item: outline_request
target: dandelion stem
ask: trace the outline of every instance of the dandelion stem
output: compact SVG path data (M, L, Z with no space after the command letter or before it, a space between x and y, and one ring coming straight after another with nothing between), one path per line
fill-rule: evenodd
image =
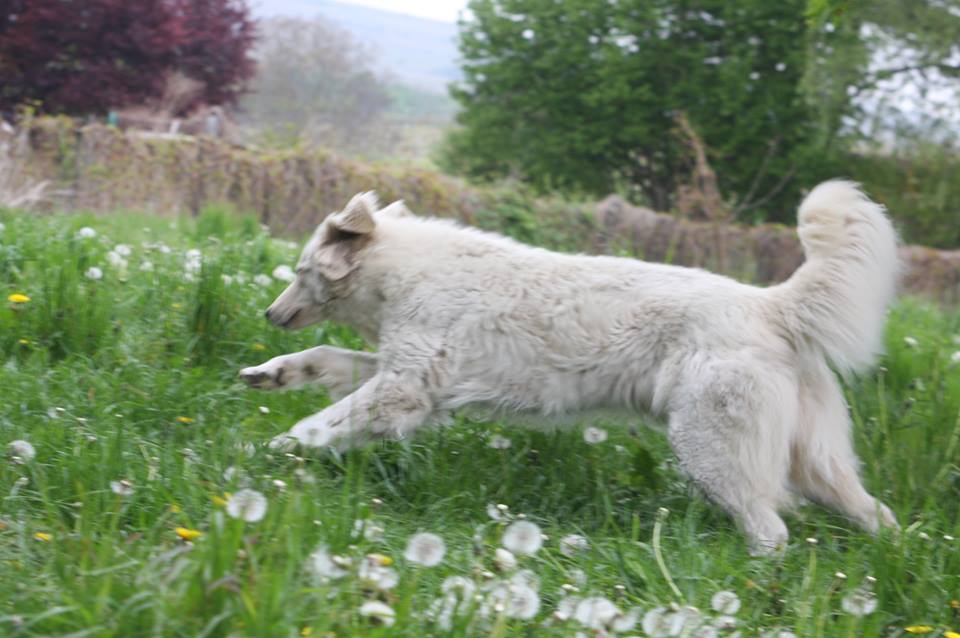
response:
M678 600L682 602L684 598L682 594L674 582L664 560L661 548L661 534L662 524L668 514L667 508L660 508L657 513L653 533L652 543L656 562L669 587Z

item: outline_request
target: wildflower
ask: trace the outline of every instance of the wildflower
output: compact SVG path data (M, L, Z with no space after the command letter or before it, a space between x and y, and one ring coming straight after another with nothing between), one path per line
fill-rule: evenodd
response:
M13 440L8 446L8 451L14 462L20 464L30 462L35 458L36 454L34 446L26 440Z
M350 560L340 556L330 554L326 545L321 545L312 552L308 558L308 568L321 582L325 582L329 580L338 579L349 574L346 568L350 566Z
M354 537L362 536L366 541L374 542L382 539L385 531L384 527L376 525L373 521L366 519L357 519L354 523Z
M360 564L357 571L357 577L362 584L368 587L381 591L386 591L392 589L400 581L397 572L391 568L381 564L380 560L374 555L370 555L374 557L366 557Z
M211 501L215 506L220 507L224 507L228 505L229 499L228 494L223 497L217 495L211 496Z
M186 541L193 541L202 536L202 532L196 530L183 527L177 527L174 531L177 536Z
M585 537L575 534L569 534L560 539L560 552L567 557L572 557L581 552L586 551L589 547L589 542Z
M461 599L466 600L472 598L476 590L476 586L474 582L462 576L450 576L445 579L441 585L441 589L445 594L452 595L459 595Z
M284 492L286 490L287 486L286 482L280 479L274 479L271 483L274 488L280 492Z
M366 555L366 559L384 567L392 565L394 562L393 558L383 554L379 553L371 553Z
M154 265L152 261L148 260L143 260L139 267L140 271L145 272L150 272L154 270Z
M689 634L689 638L717 638L719 635L719 631L714 627L710 625L705 625L694 629L693 633Z
M86 278L96 281L102 279L103 275L103 271L99 267L93 266L86 270L84 274Z
M609 623L609 628L614 632L624 632L632 630L635 626L639 618L640 612L640 608L634 608L629 611L624 613L622 612L613 617Z
M224 285L228 286L232 284L234 280L235 279L231 276L226 274L221 274L221 279Z
M841 608L847 613L854 616L865 616L874 612L877 607L877 600L873 593L867 590L861 588L853 591L841 600Z
M41 542L49 542L53 540L53 535L49 533L45 532L36 532L34 535L34 539Z
M543 542L540 529L535 523L521 520L513 523L507 527L503 534L502 543L504 547L516 554L527 555L533 555L541 548Z
M251 345L251 349L255 351L262 351L266 350L266 346L264 344L260 343L255 343Z
M737 623L737 619L730 615L721 615L714 619L713 626L723 631L735 628Z
M508 550L503 548L497 548L494 557L494 564L498 570L505 572L516 568L517 564L517 560L514 554Z
M960 365L960 350L953 353L950 357L950 367Z
M272 277L279 281L288 282L292 282L296 276L294 271L288 265L278 265L272 272Z
M183 424L191 424L195 422L195 419L187 416L179 416L175 418L177 422Z
M123 244L119 244L114 247L113 252L123 257L128 257L133 253L129 245Z
M935 628L931 626L923 625L914 625L903 628L907 633L916 634L924 634L933 632Z
M583 433L584 441L589 444L598 444L607 440L608 434L606 430L592 426L586 428Z
M25 338L21 338L17 340L20 345L26 346L30 345L31 341Z
M488 447L495 449L502 450L510 448L512 444L511 440L507 438L500 435L494 435L490 437L488 443Z
M582 625L588 629L601 630L606 629L611 621L621 613L613 602L603 597L596 596L581 599L574 610L573 618Z
M127 268L128 264L127 260L114 251L109 251L106 256L108 263L115 268L122 270L124 270Z
M677 614L670 612L665 607L657 607L647 612L644 616L642 622L643 631L652 638L664 638L668 636L676 636L682 631L683 625L683 618Z
M806 543L811 546L815 546L818 545L819 541L814 537L807 537L805 540Z
M253 279L254 283L262 287L266 287L271 285L273 280L269 275L263 274L262 273L256 275Z
M715 611L722 614L729 615L736 614L741 606L741 602L737 594L731 591L723 590L714 594L711 599L711 608Z
M77 238L93 238L97 236L97 232L93 228L87 227L81 227L77 233Z
M265 406L259 406L259 411L260 413L265 415L270 414L270 411L269 407Z
M8 301L15 304L21 304L26 303L30 301L30 297L24 294L20 293L14 293L8 296Z
M916 348L919 344L918 340L911 336L905 336L903 339L904 344L909 348Z
M395 621L395 611L388 605L379 601L367 601L361 605L358 612L361 616L369 618L385 626L392 626Z
M506 617L524 620L532 619L538 611L540 606L539 594L532 587L511 583L502 583L495 586L487 595L486 608L482 610L489 614L491 609L497 613L503 613Z
M508 511L509 507L503 504L493 504L491 503L486 506L487 515L493 520L497 522L504 522L508 519L505 513Z
M231 517L249 522L257 522L263 519L266 513L267 507L267 499L263 494L257 491L248 489L244 489L239 491L230 498L226 507L226 511Z
M124 479L115 481L111 481L110 484L111 491L119 496L124 497L131 496L135 490L131 481Z
M960 633L952 631L945 631L943 635L944 637L945 638L960 638Z
M435 534L425 532L416 534L409 539L404 555L405 559L413 563L429 567L438 565L442 560L446 551L445 543L441 537Z

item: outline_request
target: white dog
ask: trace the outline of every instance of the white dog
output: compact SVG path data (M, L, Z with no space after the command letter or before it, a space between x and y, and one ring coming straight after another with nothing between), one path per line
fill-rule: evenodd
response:
M784 545L789 533L778 513L794 492L844 513L869 531L897 524L891 510L864 491L850 439L850 422L841 389L830 365L843 374L868 367L880 349L885 310L894 295L899 266L896 235L882 208L868 199L853 182L833 181L816 186L799 208L799 234L808 260L786 283L763 289L700 270L612 257L557 254L443 220L416 218L399 201L380 210L372 192L355 196L343 211L327 216L304 248L294 281L265 312L275 325L294 330L327 319L351 325L380 350L375 355L323 346L275 358L240 374L254 388L290 388L316 381L349 396L302 421L273 442L346 448L377 437L401 437L459 407L479 404L504 415L537 413L549 420L597 408L614 408L666 417L670 442L681 464L698 486L737 520L758 552Z

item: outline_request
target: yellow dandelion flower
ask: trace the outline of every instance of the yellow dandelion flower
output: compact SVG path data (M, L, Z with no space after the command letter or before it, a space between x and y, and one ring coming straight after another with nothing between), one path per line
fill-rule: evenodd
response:
M251 346L254 351L262 351L266 350L266 346L264 344L260 343L255 343Z
M944 637L945 638L960 638L960 633L952 631L945 631L943 635Z
M222 507L226 506L227 502L228 502L227 498L222 497L217 495L212 495L211 500L215 506Z
M180 303L174 303L170 306L175 310L179 310L182 308L182 304Z
M17 341L21 345L27 346L25 345L30 345L30 340L25 338L22 338Z
M305 626L300 630L300 635L304 637L308 637L312 635L313 633L313 628L309 626Z
M8 301L15 304L21 304L29 302L30 298L26 295L21 293L15 293L8 296Z
M53 539L53 535L49 533L43 532L37 532L33 535L35 540L45 542L49 542Z
M187 541L191 541L198 538L203 534L200 531L182 527L177 527L174 531L180 538Z
M383 554L377 553L372 553L367 555L367 558L376 563L382 566L388 566L393 564L394 560L390 557Z
M905 627L905 631L912 634L923 634L930 633L934 631L934 627L925 625L914 625L912 626Z
M952 609L960 609L960 600L956 599L952 599L949 604Z
M174 514L178 514L182 512L182 509L180 505L176 503L174 503L169 506L169 511Z
M177 416L176 421L182 424L190 424L195 422L195 419L192 418L187 416Z

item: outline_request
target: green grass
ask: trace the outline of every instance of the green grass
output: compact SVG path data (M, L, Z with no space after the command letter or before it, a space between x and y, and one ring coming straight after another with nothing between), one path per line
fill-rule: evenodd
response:
M610 598L622 609L692 604L711 621L710 599L718 590L733 590L743 602L735 618L742 637L782 628L803 636L901 636L907 626L931 625L935 637L960 628L960 545L957 515L960 496L960 367L949 359L959 349L960 315L905 301L890 313L887 355L877 372L847 386L867 486L895 509L905 531L872 539L821 508L805 505L788 517L792 542L781 559L753 559L730 520L688 488L661 434L607 423L608 441L589 446L578 431L553 434L507 430L495 424L468 421L406 441L377 444L342 456L327 452L304 458L269 451L262 443L328 403L322 392L257 393L236 382L238 368L321 342L363 348L355 334L331 324L291 334L269 327L261 313L284 284L257 285L251 279L295 258L296 247L266 235L254 221L213 209L195 220L165 220L137 215L40 217L0 210L0 451L17 439L31 442L37 455L25 463L0 455L0 636L553 636L573 636L582 627L553 615L566 591ZM531 621L478 612L483 603L473 600L445 631L427 613L447 576L462 575L482 585L510 576L497 573L493 561L505 524L488 518L486 505L499 503L539 525L548 538L536 555L517 558L539 581L540 610ZM367 591L354 575L322 583L307 569L307 558L321 543L358 564L367 553L383 554L394 561L400 582L386 593ZM446 541L447 554L437 567L417 567L402 557L408 537L418 531L434 531ZM268 495L267 515L255 524L230 518L221 499L245 485ZM397 613L393 627L376 626L357 613L361 604L373 598L388 603ZM877 610L861 618L842 611L842 599L865 586L876 596ZM570 558L559 551L559 538L574 533L587 537L590 548ZM353 536L357 519L369 519L386 531L379 541ZM107 254L119 242L131 247L126 271L110 265ZM204 257L185 279L185 250L196 248ZM509 449L492 449L485 444L494 432L510 437ZM178 526L203 533L190 544L176 536ZM114 494L111 481L131 481L132 495ZM97 229L95 238L77 237L83 225ZM104 271L99 281L84 276L93 265ZM14 292L29 296L26 303L7 302ZM645 635L639 626L622 635Z

